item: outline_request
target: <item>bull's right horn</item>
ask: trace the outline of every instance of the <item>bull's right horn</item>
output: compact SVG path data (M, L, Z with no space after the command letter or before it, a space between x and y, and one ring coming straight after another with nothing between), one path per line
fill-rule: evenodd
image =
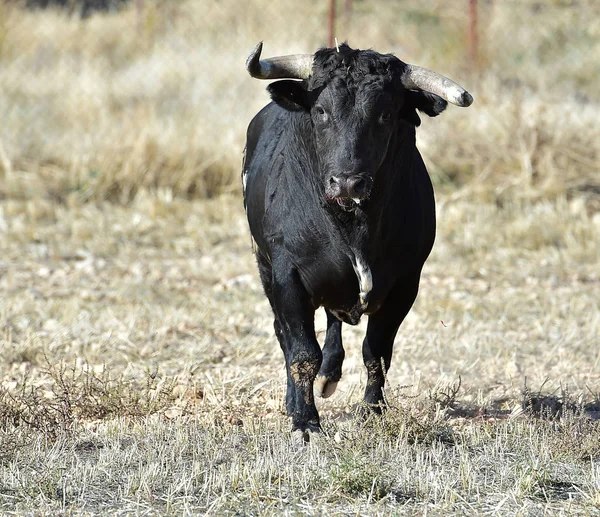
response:
M262 60L259 59L262 51L263 42L261 41L256 46L249 56L246 61L246 67L250 75L255 78L262 79L272 79L285 78L306 79L312 74L313 55L309 54L300 54L274 57Z
M413 90L420 90L429 92L437 95L449 102L458 106L467 107L471 105L473 101L472 95L457 83L442 75L422 67L411 65L407 65L401 80L405 88Z

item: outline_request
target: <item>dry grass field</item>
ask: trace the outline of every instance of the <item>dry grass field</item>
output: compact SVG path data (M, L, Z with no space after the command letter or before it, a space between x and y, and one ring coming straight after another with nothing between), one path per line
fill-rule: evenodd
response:
M53 10L28 12L10 3L0 3L0 513L14 515L600 515L600 90L600 13L595 2L549 3L545 8L499 0L483 9L482 72L469 74L464 49L465 13L433 0L422 10L380 1L375 8L359 1L341 37L358 47L374 47L455 77L472 91L477 102L467 110L453 109L419 128L420 145L438 190L438 239L424 271L419 298L399 332L388 380L388 410L382 418L363 420L356 416L366 379L359 348L366 324L343 328L347 354L337 394L318 403L325 432L306 446L294 442L284 411L285 368L255 268L240 195L239 172L246 124L265 101L264 84L246 77L242 62L257 40L265 39L265 53L306 52L324 43L324 4L281 2L276 10L233 2L147 2L141 14L132 8L83 20ZM324 337L324 314L317 314L317 328Z

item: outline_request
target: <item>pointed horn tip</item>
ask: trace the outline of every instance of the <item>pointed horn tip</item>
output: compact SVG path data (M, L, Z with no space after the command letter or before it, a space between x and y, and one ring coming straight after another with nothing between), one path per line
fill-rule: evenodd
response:
M472 95L467 91L464 91L461 97L461 101L460 106L463 107L468 107L473 103L474 99Z
M452 92L447 92L447 97L445 97L445 100L459 107L469 107L473 103L474 99L472 95L461 87Z
M257 73L260 67L259 63L263 45L263 41L260 41L254 48L246 60L246 69L252 77L256 73Z

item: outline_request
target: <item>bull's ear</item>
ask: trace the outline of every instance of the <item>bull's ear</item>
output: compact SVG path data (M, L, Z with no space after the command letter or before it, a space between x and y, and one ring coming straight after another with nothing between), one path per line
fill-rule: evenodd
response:
M304 81L285 80L281 80L270 84L267 88L273 101L285 109L292 111L302 111L300 110L310 111L310 96Z
M447 102L437 95L427 92L407 90L404 95L404 103L400 113L401 117L417 127L421 124L420 118L416 112L417 109L431 117L435 117L444 111L447 106Z

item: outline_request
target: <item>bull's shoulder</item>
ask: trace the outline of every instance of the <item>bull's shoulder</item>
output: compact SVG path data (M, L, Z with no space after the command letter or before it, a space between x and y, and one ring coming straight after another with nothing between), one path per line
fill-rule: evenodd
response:
M249 124L246 136L246 162L250 164L256 151L264 147L265 143L273 140L272 128L277 126L277 119L282 116L281 109L271 102L255 115Z

